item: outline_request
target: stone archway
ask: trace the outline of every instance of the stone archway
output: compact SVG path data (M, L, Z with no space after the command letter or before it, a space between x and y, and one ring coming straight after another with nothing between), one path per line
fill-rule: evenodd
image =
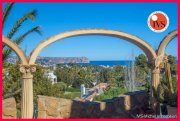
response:
M175 30L169 33L168 34L161 42L158 48L157 55L160 56L160 55L164 56L165 52L164 54L165 50L165 49L170 42L176 37L178 33L177 30Z
M163 61L162 59L164 52L165 48L172 38L177 35L177 31L174 31L169 34L163 41L160 45L158 51L157 55L153 48L147 43L143 40L137 37L127 33L119 31L102 29L80 29L78 30L70 31L58 34L47 39L41 42L32 52L29 58L26 57L26 56L20 47L7 38L3 37L3 43L8 46L15 51L20 59L21 59L20 70L23 74L22 89L23 89L22 94L22 103L21 112L22 118L32 118L33 116L33 91L32 82L33 76L32 72L36 72L35 62L37 57L44 48L53 43L59 41L63 40L63 39L75 36L92 35L99 35L117 37L115 38L123 39L132 43L136 45L143 50L146 55L148 58L148 60L152 75L151 79L153 90L154 88L156 92L158 92L159 82L160 69L159 68L160 63Z
M172 32L168 33L168 35L164 37L164 38L159 45L158 49L157 50L157 57L155 63L156 68L159 68L160 71L160 67L159 67L162 62L163 62L165 54L165 50L169 43L178 35L178 31L177 30L173 30L175 31L170 31Z
M159 77L160 71L158 67L159 66L158 64L160 63L155 63L158 61L158 57L157 57L156 53L152 47L142 39L139 38L135 36L124 32L112 30L100 29L78 29L80 30L76 30L64 32L51 37L41 42L32 52L30 56L29 63L30 64L35 64L36 59L37 57L43 49L51 44L62 40L66 38L77 36L91 35L95 35L108 36L114 37L125 40L137 46L143 50L146 55L148 59L149 66L151 70L152 75L151 79L152 87L154 90L150 90L156 92L158 90L159 82ZM152 91L151 93L153 93Z
M157 61L155 63L159 66L157 66L159 69L160 71L162 67L162 63L167 61L167 57L165 55L165 50L169 43L176 37L177 37L178 33L178 31L177 30L173 30L175 31L170 31L172 32L168 33L168 35L164 37L164 38L159 45L158 49L157 50ZM158 95L159 96L155 98L159 99L160 95L160 88L157 88L156 92ZM156 111L161 112L159 110L161 109L159 107L161 106L157 106Z
M127 33L119 31L112 30L100 29L78 29L80 30L76 30L64 32L51 37L41 42L33 51L30 56L29 64L34 64L37 57L44 48L51 44L55 42L60 41L66 38L77 36L90 35L98 35L109 36L118 38L123 39L132 43L136 45L142 49L147 56L149 61L150 61L156 58L157 57L155 52L153 48L147 43L143 40L137 37Z
M76 30L64 32L51 37L41 42L32 52L30 56L29 63L30 64L35 64L36 59L37 57L43 49L49 45L58 41L60 41L66 38L77 36L90 35L95 35L108 36L115 37L121 39L123 39L131 43L136 45L143 50L147 57L149 62L150 68L151 66L152 80L152 85L156 91L159 84L159 74L160 72L158 67L157 69L157 67L159 63L156 63L158 59L156 54L153 48L145 41L135 36L124 32L112 30L100 29L78 29L80 30Z
M26 56L20 47L9 39L3 36L3 40L2 38L3 44L4 44L8 46L10 48L16 53L19 58L21 62L21 64L25 64L24 65L28 64L28 60L27 60Z
M16 53L20 60L20 72L23 73L22 78L22 90L21 107L21 112L22 118L32 118L33 114L33 90L32 81L33 75L30 73L33 72L36 70L35 65L29 65L28 59L25 54L19 46L15 43L9 39L3 36L2 40L3 44L7 45L9 47Z

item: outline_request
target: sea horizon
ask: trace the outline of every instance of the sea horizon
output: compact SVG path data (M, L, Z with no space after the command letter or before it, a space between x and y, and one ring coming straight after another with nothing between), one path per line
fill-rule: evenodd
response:
M122 66L126 66L130 65L132 61L134 62L134 60L92 60L94 61L90 60L92 61L89 61L89 63L78 63L84 65L89 65L104 66L110 66L110 67L119 65Z

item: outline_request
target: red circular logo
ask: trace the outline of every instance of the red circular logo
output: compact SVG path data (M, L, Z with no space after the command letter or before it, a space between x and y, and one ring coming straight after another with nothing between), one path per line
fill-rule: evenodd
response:
M151 30L155 32L162 32L166 30L169 25L169 19L167 15L163 12L159 11L154 11L156 12L151 13L148 18L148 25Z

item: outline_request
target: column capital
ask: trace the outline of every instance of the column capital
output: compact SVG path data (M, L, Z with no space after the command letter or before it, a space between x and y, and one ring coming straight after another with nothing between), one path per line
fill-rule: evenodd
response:
M153 74L160 74L160 68L154 68L152 71Z
M168 62L169 60L168 56L166 55L164 55L163 60L163 62Z
M164 56L162 55L161 55L157 56L158 57L151 59L153 60L149 60L148 64L149 68L153 69L151 70L158 69L162 68L162 64L164 59Z
M22 74L23 72L23 78L33 78L33 76L34 75L30 74L36 71L36 65L35 64L31 65L24 65L20 64L20 68L19 69Z

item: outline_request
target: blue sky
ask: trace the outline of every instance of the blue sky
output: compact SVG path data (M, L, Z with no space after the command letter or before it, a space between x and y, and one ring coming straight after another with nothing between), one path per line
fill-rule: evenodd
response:
M147 41L153 48L157 48L161 40L171 31L177 28L177 3L16 3L11 13L3 31L3 34L6 35L8 31L11 27L14 22L25 13L33 9L37 9L38 13L37 19L35 22L27 21L27 23L22 25L22 27L16 35L17 36L32 27L32 26L39 25L42 27L43 34L44 35L40 36L35 33L28 36L20 46L25 50L27 50L26 54L29 55L32 50L43 40L51 36L55 35L64 31L67 31L84 28L100 28L116 30L123 31L132 34L141 38ZM85 56L92 60L119 60L130 59L133 51L135 56L144 52L136 46L124 40L119 41L120 39L104 36L80 36L76 37L69 38L51 45L46 48L41 52L40 56L63 57L78 57ZM147 21L148 16L153 12L158 10L164 12L168 15L170 22L169 26L167 30L161 33L156 33L152 31L148 28ZM167 46L166 52L175 56L177 56L177 37Z

